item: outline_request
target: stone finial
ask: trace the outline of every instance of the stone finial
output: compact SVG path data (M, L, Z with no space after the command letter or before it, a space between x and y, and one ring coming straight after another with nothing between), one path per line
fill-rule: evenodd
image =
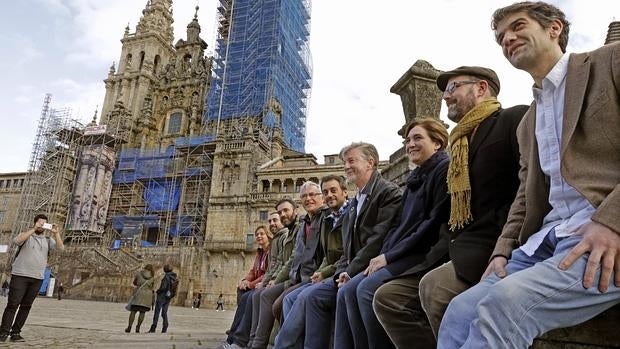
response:
M113 61L113 62L109 69L109 75L110 75L115 73L115 61Z
M605 44L609 44L611 43L620 41L620 21L613 20L610 24L609 24L607 36L605 42Z
M128 21L126 28L125 26L124 37L125 35L125 37L129 35L130 25Z
M417 60L401 77L391 88L390 92L398 94L401 98L405 119L404 125L398 133L402 135L407 124L415 118L422 117L434 117L439 118L439 114L441 106L442 94L440 90L436 87L436 79L440 72L432 66L429 62L422 60Z

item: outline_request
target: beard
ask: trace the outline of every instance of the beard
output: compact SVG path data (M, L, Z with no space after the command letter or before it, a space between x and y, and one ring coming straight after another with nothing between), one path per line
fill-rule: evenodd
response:
M472 91L469 91L461 100L457 100L451 109L449 108L447 116L452 121L458 123L469 111L475 107L475 97Z

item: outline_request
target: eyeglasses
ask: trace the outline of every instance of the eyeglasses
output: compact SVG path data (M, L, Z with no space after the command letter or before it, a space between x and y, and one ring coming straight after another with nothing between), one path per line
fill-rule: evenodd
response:
M448 85L444 91L444 94L447 94L445 93L452 95L458 87L468 84L473 84L479 82L479 80L475 81L471 80L467 81L454 81Z
M306 193L301 195L301 199L303 200L307 198L314 199L312 198L316 197L323 194L322 193L314 192L312 193Z

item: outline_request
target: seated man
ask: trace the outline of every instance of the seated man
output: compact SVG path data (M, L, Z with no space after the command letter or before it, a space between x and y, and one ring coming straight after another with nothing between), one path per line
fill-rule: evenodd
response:
M377 170L379 159L377 150L373 145L366 143L354 143L342 149L340 156L343 161L347 180L355 184L359 191L353 200L343 218L343 256L337 263L334 277L326 280L311 289L306 298L306 311L304 348L327 348L330 339L331 327L334 310L336 311L336 328L347 318L346 305L338 290L367 267L370 259L378 255L386 233L399 219L399 210L401 199L401 190L397 185L384 179Z
M515 67L529 73L534 81L533 92L535 100L518 128L518 138L521 157L520 186L509 215L482 281L452 300L441 323L438 341L439 348L528 348L536 337L556 328L572 326L587 320L620 302L620 43L610 44L588 53L570 55L565 52L568 39L569 24L561 10L543 2L521 2L499 9L494 13L492 22L496 37L506 58Z
M321 226L320 235L320 243L323 260L317 271L311 277L311 283L307 283L287 295L284 299L283 305L284 321L275 342L274 349L285 348L303 347L303 335L305 327L305 303L306 295L310 292L309 288L316 285L321 281L333 277L335 270L335 263L341 258L343 249L342 244L342 235L341 231L343 214L346 210L348 203L345 179L341 176L329 175L320 179L324 198L330 210L329 215L324 216Z
M307 213L300 221L298 232L296 238L294 249L288 260L276 277L275 283L282 286L278 288L268 289L262 292L260 300L260 312L255 336L251 344L253 348L262 349L267 347L275 318L279 317L281 313L281 303L284 296L304 283L310 282L310 278L319 265L322 259L319 247L319 230L324 210L322 193L318 184L310 181L301 184L300 195L303 207ZM263 313L270 310L271 314Z
M354 277L340 290L347 304L348 319L344 319L345 324L338 324L334 342L335 348L390 348L394 347L375 315L372 304L375 291L387 280L399 275L417 265L420 275L445 260L445 245L440 239L440 229L447 230L450 204L446 181L449 160L448 155L444 150L448 143L448 132L442 122L433 118L417 118L407 126L405 147L411 164L417 166L409 175L401 203L399 224L389 231L383 243L381 254L371 260L367 269ZM437 250L438 241L443 251L426 256L432 249ZM423 343L416 342L416 348Z

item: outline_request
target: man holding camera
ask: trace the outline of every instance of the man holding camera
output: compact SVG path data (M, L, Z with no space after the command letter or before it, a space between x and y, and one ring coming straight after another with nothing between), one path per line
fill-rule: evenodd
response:
M2 322L0 326L0 342L4 342L10 334L10 340L15 342L24 340L20 333L29 313L31 307L41 287L48 258L49 251L57 249L63 250L64 246L57 227L47 222L48 218L43 213L34 217L34 227L15 236L14 242L18 247L12 265L12 275L10 284L7 304L2 317ZM52 232L52 238L46 237L45 230Z

